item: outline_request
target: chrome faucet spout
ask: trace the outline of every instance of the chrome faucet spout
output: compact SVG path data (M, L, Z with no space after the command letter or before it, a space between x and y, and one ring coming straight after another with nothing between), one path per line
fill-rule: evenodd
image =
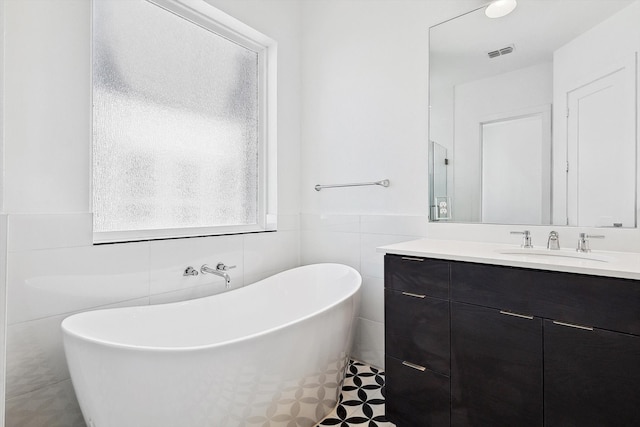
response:
M558 232L554 231L551 231L548 238L547 249L554 250L559 250L560 248L559 240L559 236Z
M225 288L230 288L231 279L229 274L225 271L236 266L232 266L228 267L222 263L218 263L215 269L210 268L207 264L203 264L200 270L202 274L212 274L216 275L225 279Z

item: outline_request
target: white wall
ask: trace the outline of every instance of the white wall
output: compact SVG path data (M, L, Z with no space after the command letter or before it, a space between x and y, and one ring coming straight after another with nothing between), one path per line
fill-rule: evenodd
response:
M422 215L427 212L428 94L428 31L430 26L470 9L480 1L448 1L444 0L416 1L318 0L303 2L303 35L302 50L303 101L301 162L302 166L302 211L306 213L325 212L347 214L372 213ZM371 187L352 189L313 191L314 184L372 181L389 178L392 184L389 188Z
M301 206L301 256L303 264L326 261L341 262L357 267L363 275L363 301L357 330L354 357L379 367L384 365L383 257L374 250L378 246L425 236L428 210L428 45L429 27L481 5L482 1L414 0L316 0L302 2L303 39L302 44L302 85ZM390 179L391 187L363 187L313 190L315 184L375 181L384 178Z
M376 251L376 247L426 237L427 215L386 215L364 214L360 215L330 214L302 214L301 219L301 259L303 264L322 262L337 262L351 266L359 271L363 277L361 307L357 323L352 357L378 367L384 367L384 281L383 254Z
M454 117L455 135L454 150L451 162L454 172L452 198L452 213L454 221L471 222L481 221L481 161L482 157L480 123L500 113L511 113L528 108L551 104L553 95L551 63L544 63L475 81L457 85L455 89L455 110Z
M278 96L279 232L269 233L92 246L90 202L90 2L86 0L6 0L4 37L5 59L5 209L8 214L8 275L6 424L15 427L66 427L83 425L70 381L62 349L60 322L71 313L102 307L150 304L181 300L225 291L221 279L205 275L182 277L183 268L221 261L239 266L231 272L233 289L299 264L299 240L300 37L300 3L283 0L244 0L209 0L213 4L278 41Z

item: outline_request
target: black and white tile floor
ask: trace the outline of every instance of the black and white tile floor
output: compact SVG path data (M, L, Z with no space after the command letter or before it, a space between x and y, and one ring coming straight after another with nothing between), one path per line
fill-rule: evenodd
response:
M396 427L393 423L386 420L384 407L385 403L384 396L384 372L368 365L355 361L351 361L347 369L347 375L342 390L337 408L316 426L319 427L330 426L347 427Z

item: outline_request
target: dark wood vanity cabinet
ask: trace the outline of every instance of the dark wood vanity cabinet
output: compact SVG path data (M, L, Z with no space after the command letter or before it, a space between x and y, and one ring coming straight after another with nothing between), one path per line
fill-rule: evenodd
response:
M640 282L632 280L394 255L386 255L385 260L385 279L386 397L387 417L399 427L456 426L492 427L503 426L583 427L588 426L640 426Z

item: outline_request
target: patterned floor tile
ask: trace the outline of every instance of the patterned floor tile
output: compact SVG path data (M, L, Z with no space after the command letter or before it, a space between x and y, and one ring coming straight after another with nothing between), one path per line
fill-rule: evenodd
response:
M355 361L351 361L348 367L347 375L344 383L337 408L322 421L318 425L318 427L328 426L349 427L396 427L393 423L386 420L384 406L384 372L368 365Z

